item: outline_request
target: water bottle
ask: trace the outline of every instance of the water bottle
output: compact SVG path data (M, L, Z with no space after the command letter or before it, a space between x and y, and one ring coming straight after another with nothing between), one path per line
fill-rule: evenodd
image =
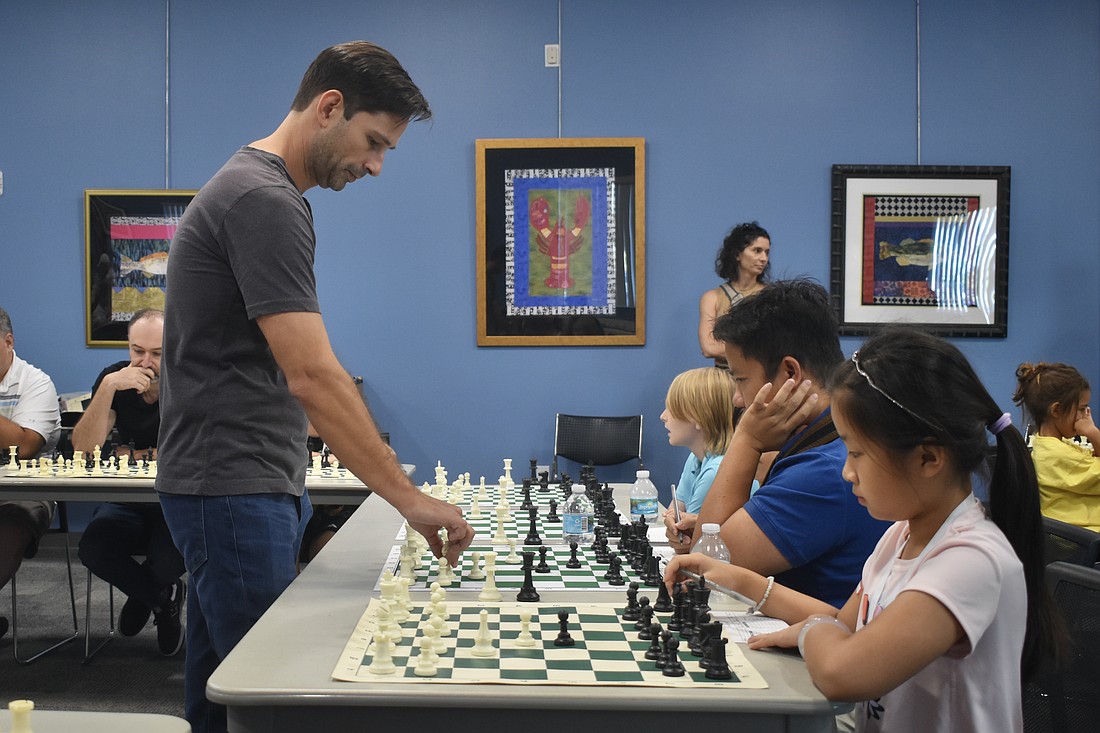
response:
M647 524L654 525L658 519L658 493L656 487L649 478L649 470L640 470L636 474L637 478L631 489L630 498L630 513L631 521L635 523L643 516Z
M572 494L567 500L564 506L562 518L563 524L563 539L565 543L577 542L579 546L590 545L594 540L594 510L592 502L586 496L584 486L578 484L572 486Z
M724 562L730 562L729 550L720 536L720 525L716 523L703 523L702 528L702 535L691 552L700 553Z

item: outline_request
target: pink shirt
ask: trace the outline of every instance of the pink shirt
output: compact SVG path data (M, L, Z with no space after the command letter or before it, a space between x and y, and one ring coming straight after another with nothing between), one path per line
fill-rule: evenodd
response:
M965 507L941 536L933 540L919 558L898 560L908 534L908 522L898 522L888 529L864 567L860 591L863 595L856 628L872 622L878 611L903 591L921 591L942 603L963 627L965 638L949 651L883 697L856 707L857 730L893 733L939 731L1022 732L1020 667L1027 608L1023 567L1001 531L986 515L973 495L964 501Z

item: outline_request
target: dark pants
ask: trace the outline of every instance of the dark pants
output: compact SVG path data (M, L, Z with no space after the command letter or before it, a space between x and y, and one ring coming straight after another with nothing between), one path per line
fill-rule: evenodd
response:
M158 503L125 504L108 503L96 508L92 520L81 537L78 551L81 562L96 575L117 588L128 597L139 600L151 608L157 608L162 603L162 591L181 577L184 571L183 559L173 541ZM138 562L134 555L145 555L144 562Z

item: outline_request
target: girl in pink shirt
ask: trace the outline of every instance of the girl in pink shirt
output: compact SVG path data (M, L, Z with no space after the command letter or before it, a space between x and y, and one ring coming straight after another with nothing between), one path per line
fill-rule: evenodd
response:
M786 630L749 639L750 648L799 646L815 684L831 700L856 702L857 731L1022 731L1021 680L1034 671L1051 638L1050 604L1042 585L1042 536L1035 475L1023 438L989 395L963 355L954 346L916 330L898 327L879 332L833 373L829 387L835 425L849 452L843 474L873 517L894 521L865 565L860 585L840 611L743 569L694 555L673 558L665 577L671 582L679 568L691 569L760 601L756 609L793 624ZM991 434L998 453L990 484L989 515L971 492L970 475L985 468ZM793 412L779 403L810 399L809 388L789 385L770 403L749 406L780 421Z

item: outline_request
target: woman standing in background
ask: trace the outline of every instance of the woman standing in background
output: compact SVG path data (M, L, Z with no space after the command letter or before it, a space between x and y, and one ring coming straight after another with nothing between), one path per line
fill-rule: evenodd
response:
M715 272L724 282L716 288L707 291L700 297L699 340L702 353L705 357L714 359L716 367L727 368L723 344L715 339L712 334L714 322L740 300L756 293L763 287L769 267L771 243L769 233L755 221L736 225L726 237L715 261Z

